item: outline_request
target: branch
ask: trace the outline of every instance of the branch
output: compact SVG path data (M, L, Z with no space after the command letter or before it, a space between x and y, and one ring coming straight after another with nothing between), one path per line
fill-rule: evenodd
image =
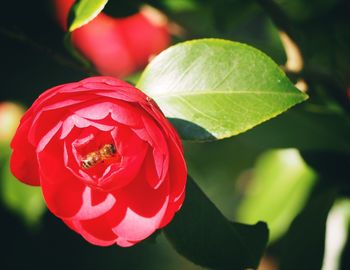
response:
M52 50L52 49L36 42L24 34L20 32L7 29L0 26L0 34L7 38L12 39L12 40L26 44L36 50L42 52L52 59L56 62L62 65L70 68L76 71L85 73L86 74L90 75L97 74L95 73L97 72L92 69L78 65L77 63L73 61L69 58L62 54Z

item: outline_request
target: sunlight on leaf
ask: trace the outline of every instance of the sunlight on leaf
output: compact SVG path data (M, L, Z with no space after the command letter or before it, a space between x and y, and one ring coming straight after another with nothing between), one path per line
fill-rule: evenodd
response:
M25 223L29 226L34 226L40 222L40 220L46 209L46 207L42 195L40 187L35 187L24 184L17 180L11 173L9 167L9 160L6 164L4 169L0 176L1 190L1 196L2 201L7 208L21 217Z
M286 149L284 150L272 150L265 153L259 158L253 172L253 177L249 181L247 190L238 208L237 217L239 221L247 223L254 223L259 220L267 222L270 229L270 242L278 239L288 228L294 218L304 205L315 182L315 174L306 164L296 149Z
M198 4L196 1L190 0L164 0L164 3L167 8L173 11L181 11L194 10L196 7L197 9Z
M184 126L176 125L183 139L198 140L221 139L241 133L263 122L280 114L296 104L307 99L307 95L296 89L279 67L267 56L255 48L240 43L217 39L199 39L178 44L166 50L157 56L148 66L142 75L137 87L145 92L155 100L167 117L185 122ZM204 135L199 136L198 127L203 130ZM193 122L193 128L188 124Z
M70 23L69 24L69 33L88 23L92 20L102 11L106 4L107 4L108 0L97 0L93 1L89 0L79 0L75 2L70 11L69 18Z

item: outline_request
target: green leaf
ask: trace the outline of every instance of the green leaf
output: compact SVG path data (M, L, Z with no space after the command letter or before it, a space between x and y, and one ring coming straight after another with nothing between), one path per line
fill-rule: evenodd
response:
M266 245L268 237L268 230L266 224L262 222L252 225L233 223L226 219L216 207L206 196L189 176L186 192L186 199L182 208L176 215L173 220L164 230L166 236L171 242L179 253L195 263L207 268L218 269L243 269L251 267L255 268L258 264Z
M253 177L249 181L247 191L240 204L237 211L237 219L242 222L251 223L262 220L268 223L270 231L270 241L274 241L286 231L292 221L302 208L307 200L311 190L314 185L316 177L315 173L308 167L296 149L287 149L283 150L274 150L264 153L258 160L253 172Z
M108 0L77 0L72 7L69 14L69 33L88 23L92 20L102 11L106 4L107 4Z
M46 207L42 195L40 187L35 187L24 184L18 180L11 174L9 166L9 160L8 160L0 176L0 186L1 197L2 201L7 208L21 217L25 223L29 226L33 226L37 224L40 220L46 209Z
M280 270L293 270L297 269L300 270L321 269L323 259L325 243L326 225L327 217L336 197L336 193L333 190L321 193L314 197L299 215L295 219L289 229L284 241L284 248L281 259Z
M241 133L283 112L292 106L306 99L307 95L296 89L282 71L271 59L261 52L247 45L220 39L201 39L178 44L161 53L146 68L137 86L154 99L168 118L172 119L183 139L197 140L220 139Z
M192 10L198 8L198 4L196 1L190 0L163 0L164 4L167 8L168 9L172 11L181 11Z
M3 167L3 166L6 161L10 155L11 153L11 149L8 144L2 143L0 141L0 168L2 171Z

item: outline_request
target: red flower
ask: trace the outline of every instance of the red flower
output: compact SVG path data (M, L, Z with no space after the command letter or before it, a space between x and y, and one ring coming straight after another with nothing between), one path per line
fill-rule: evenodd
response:
M148 9L143 9L141 12L125 18L114 18L103 13L101 13L89 23L72 32L72 41L76 48L82 52L95 66L99 72L103 75L118 77L124 77L146 66L151 56L157 54L168 47L170 43L170 35L167 28L166 21L150 19L155 17L153 13ZM65 30L68 13L75 0L54 0L58 21Z
M11 169L14 175L23 182L32 185L41 185L48 208L71 228L80 234L89 242L97 245L106 246L116 243L121 246L130 246L146 238L157 229L166 225L180 208L184 199L184 194L187 172L179 137L155 103L143 93L129 84L111 77L92 77L79 82L62 85L49 89L38 98L23 117L11 144L13 151L11 159Z

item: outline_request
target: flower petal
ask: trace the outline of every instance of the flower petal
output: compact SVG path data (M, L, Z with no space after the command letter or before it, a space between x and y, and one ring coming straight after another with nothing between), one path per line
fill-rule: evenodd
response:
M128 241L139 241L144 239L154 232L159 226L166 212L169 201L169 186L167 181L157 189L151 188L144 177L144 172L140 171L139 175L131 184L120 190L115 195L118 201L122 202L127 206L125 215L121 221L115 224L115 225L112 229L118 236Z
M140 170L144 161L145 156L147 152L148 146L144 141L140 140L138 136L137 137L127 126L119 125L115 135L115 142L116 148L121 157L120 163L115 166L112 172L109 177L104 178L100 184L103 188L108 190L113 189L119 189L129 184L136 177Z
M169 198L167 197L163 205L157 214L151 217L145 217L138 214L129 208L127 209L126 214L124 218L117 226L111 230L120 237L128 241L140 241L146 238L154 232L158 228L161 221L166 211L168 204Z
M138 242L130 242L125 239L126 238L118 237L116 242L119 246L124 247L130 247L136 244Z
M84 220L93 219L98 217L101 216L109 211L114 205L116 201L115 197L111 194L105 193L101 194L101 191L99 195L104 197L103 201L99 202L99 203L94 205L92 204L93 200L93 193L97 193L98 191L97 190L93 190L89 187L85 187L85 189L82 196L83 198L81 207L77 214L72 217L73 219Z
M13 151L10 161L10 168L15 177L27 184L36 186L40 186L40 179L38 171L38 165L36 152L35 147L28 142L27 137L30 127L30 118L28 120L22 123L17 130L15 135L11 143L11 147Z
M109 100L108 102L106 98L101 98L96 100L87 106L85 106L75 111L75 114L87 119L96 120L100 120L106 118L110 113L113 120L119 123L131 126L140 126L141 122L139 115L141 115L141 111L136 109L135 107L125 102L116 100Z
M54 214L62 218L70 218L77 214L83 203L83 194L85 187L82 181L80 181L65 167L63 153L63 143L58 138L57 134L46 147L45 150L37 154L40 174L41 184L44 197L48 207Z
M103 224L100 224L101 220L102 222L104 221L99 219L93 220L94 221L89 223L85 222L85 227L80 221L76 220L70 220L64 219L63 221L72 229L81 235L84 239L92 244L99 246L109 246L115 244L117 236L110 230L103 230L100 228L104 228Z
M185 191L187 176L187 170L185 161L182 152L179 145L174 142L175 141L170 140L169 145L169 149L171 154L170 161L169 169L170 181L170 188L171 194L170 192L172 202L179 202Z
M50 211L58 217L67 219L75 216L79 212L82 207L83 203L83 194L85 187L85 185L70 174L61 170L54 179L47 179L48 176L42 175L41 182L42 189L45 200Z
M126 46L122 41L123 39L119 24L113 18L101 13L86 25L75 30L72 34L72 40L76 47L85 55L87 59L90 59L101 74L117 77L122 77L131 73L135 68L134 62ZM93 49L96 48L103 48L104 49ZM118 62L118 65L114 64Z

